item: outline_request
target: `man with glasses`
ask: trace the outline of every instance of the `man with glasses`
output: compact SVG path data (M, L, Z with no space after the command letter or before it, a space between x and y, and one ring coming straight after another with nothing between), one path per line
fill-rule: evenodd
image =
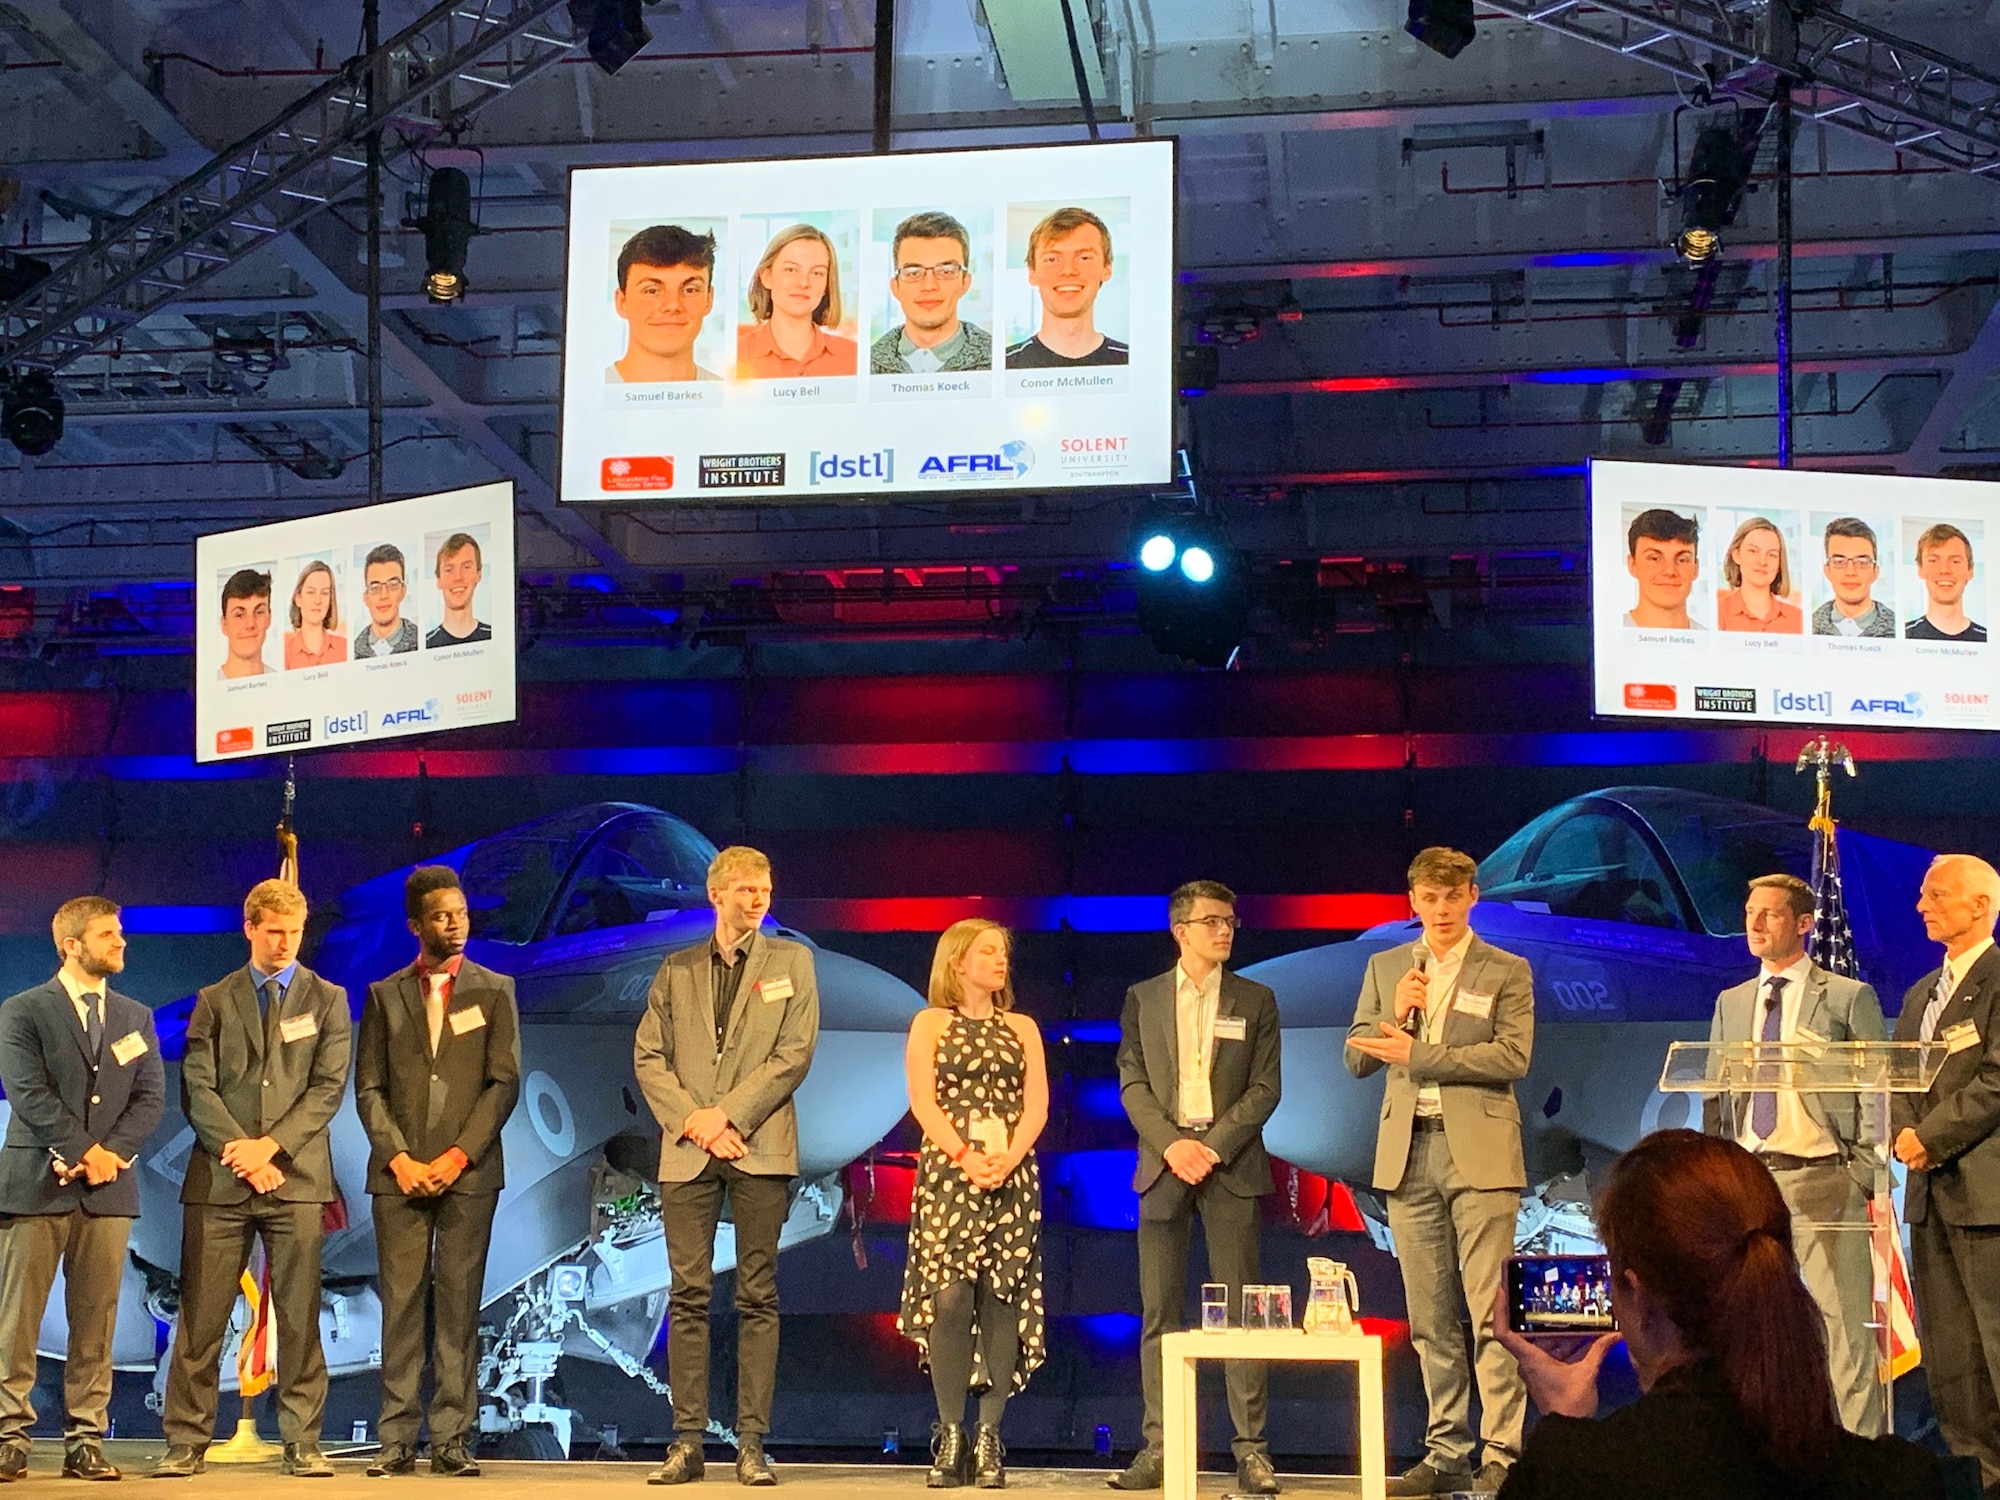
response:
M1280 1036L1276 1001L1271 989L1226 970L1236 930L1235 893L1219 882L1196 879L1173 891L1167 913L1179 956L1172 970L1130 987L1124 1004L1118 1060L1122 1103L1139 1137L1135 1190L1141 1195L1137 1235L1142 1307L1141 1355L1145 1446L1126 1470L1107 1481L1120 1490L1158 1489L1163 1485L1161 1338L1185 1326L1188 1258L1195 1217L1202 1218L1210 1280L1225 1283L1231 1308L1240 1306L1243 1285L1260 1280L1260 1198L1274 1189L1261 1131L1280 1099ZM1229 1360L1225 1367L1239 1493L1274 1495L1280 1488L1265 1444L1266 1374L1263 1363Z
M878 338L871 347L871 374L916 374L990 369L992 361L992 340L988 331L959 319L958 308L972 281L969 233L959 220L943 212L924 212L908 216L897 226L892 243L891 293L903 311L905 321Z
M1390 947L1369 959L1345 1051L1345 1063L1358 1078L1388 1069L1372 1183L1385 1196L1429 1408L1424 1460L1387 1483L1390 1496L1496 1492L1521 1452L1527 1393L1515 1358L1494 1338L1494 1309L1526 1182L1518 1103L1512 1087L1530 1067L1534 1022L1533 982L1528 961L1485 943L1468 924L1478 893L1475 861L1458 850L1431 846L1418 852L1408 870L1409 900L1423 931L1415 944ZM1470 1321L1481 1412L1477 1441L1471 1426L1472 1372L1468 1368L1464 1322ZM1483 1461L1475 1472L1472 1458L1483 1445Z
M357 659L416 652L420 640L416 623L400 615L406 592L406 571L404 555L395 545L384 543L367 552L364 564L364 599L370 620L354 636L353 653Z
M1872 597L1872 588L1879 575L1877 538L1871 526L1856 517L1842 517L1827 523L1824 534L1824 575L1833 591L1833 597L1813 611L1812 626L1814 635L1877 638L1894 638L1897 624L1891 609Z

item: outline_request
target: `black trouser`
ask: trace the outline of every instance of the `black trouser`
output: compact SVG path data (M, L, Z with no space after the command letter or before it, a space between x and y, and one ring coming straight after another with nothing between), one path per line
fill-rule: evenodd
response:
M1207 1247L1210 1279L1227 1284L1233 1322L1244 1283L1259 1280L1260 1200L1234 1194L1211 1177L1193 1191L1164 1174L1149 1193L1166 1192L1179 1202L1177 1210L1166 1218L1148 1219L1143 1197L1137 1234L1142 1307L1141 1357L1145 1440L1148 1448L1160 1448L1162 1437L1162 1373L1160 1341L1164 1334L1186 1328L1187 1273L1194 1218L1200 1213ZM1232 1448L1239 1460L1248 1453L1265 1451L1266 1367L1261 1361L1225 1360L1226 1391L1235 1433Z
M318 1443L328 1379L319 1326L323 1204L276 1201L263 1194L238 1205L184 1205L180 1306L165 1389L163 1427L167 1443L203 1447L213 1439L216 1423L220 1356L254 1238L261 1236L269 1262L278 1347L276 1377L279 1430L285 1443Z
M1940 1220L1934 1198L1925 1218L1911 1226L1914 1287L1926 1376L1941 1435L1953 1454L1977 1458L1988 1490L2000 1485L2000 1333L2000 1226L1953 1226Z
M430 1352L436 1382L429 1416L433 1448L476 1437L479 1312L497 1193L446 1193L433 1198L379 1193L372 1200L380 1273L378 1283L382 1302L381 1441L415 1446L424 1414L420 1400L427 1308L434 1324Z
M770 1431L779 1341L777 1254L780 1232L788 1210L790 1178L745 1174L729 1163L711 1158L699 1176L688 1182L660 1183L662 1220L673 1283L670 1301L669 1371L677 1437L699 1441L709 1419L709 1309L713 1278L713 1246L726 1194L735 1231L738 1401L738 1434L762 1436Z

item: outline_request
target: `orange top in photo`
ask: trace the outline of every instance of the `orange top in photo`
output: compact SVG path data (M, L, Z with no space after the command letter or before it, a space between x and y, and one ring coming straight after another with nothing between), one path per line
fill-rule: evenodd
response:
M792 378L806 376L852 376L857 373L858 345L854 340L827 333L823 328L815 327L813 343L803 359L794 359L777 348L769 324L765 322L739 328L737 377L749 379Z
M1739 590L1722 590L1717 595L1717 625L1719 630L1766 633L1803 633L1803 614L1799 607L1779 597L1773 596L1774 609L1768 618L1758 619L1746 610Z

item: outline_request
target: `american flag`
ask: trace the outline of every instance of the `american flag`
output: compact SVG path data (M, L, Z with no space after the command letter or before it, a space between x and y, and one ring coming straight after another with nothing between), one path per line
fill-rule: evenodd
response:
M1859 971L1850 923L1846 912L1834 821L1824 813L1815 815L1811 825L1818 835L1814 847L1811 882L1814 896L1814 927L1810 942L1811 958L1824 970L1843 977L1859 978Z

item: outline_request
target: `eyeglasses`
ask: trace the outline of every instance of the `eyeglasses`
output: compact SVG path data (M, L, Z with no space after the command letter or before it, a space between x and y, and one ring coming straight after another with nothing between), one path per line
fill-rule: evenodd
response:
M1828 556L1825 562L1827 568L1842 572L1863 572L1871 570L1878 566L1876 559L1871 557Z
M406 585L401 579L382 581L374 581L366 583L363 591L365 595L372 597L380 597L399 593L403 591Z
M1237 931L1241 925L1241 918L1231 915L1187 919L1183 925L1207 927L1211 934L1217 936Z
M942 285L949 285L957 282L967 275L967 268L959 263L947 262L932 266L922 266L910 265L898 267L895 274L898 281L905 285L916 285L928 276L933 277Z

